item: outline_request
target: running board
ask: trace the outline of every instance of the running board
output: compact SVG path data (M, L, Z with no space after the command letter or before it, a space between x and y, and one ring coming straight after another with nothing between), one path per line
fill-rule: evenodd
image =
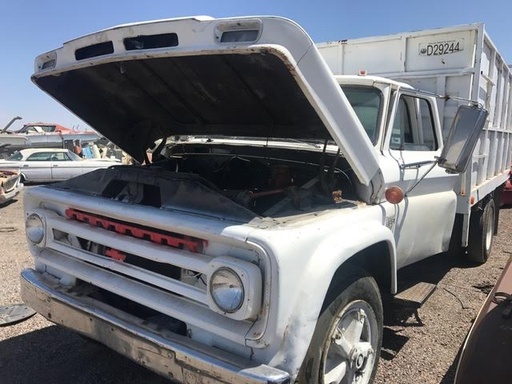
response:
M396 294L393 299L395 299L416 307L421 307L433 293L437 286L434 284L424 282L420 282Z
M416 320L421 327L423 323L419 315L418 310L428 299L433 293L437 287L435 284L428 283L424 282L420 282L396 294L394 298L396 302L409 307L413 309L413 313Z

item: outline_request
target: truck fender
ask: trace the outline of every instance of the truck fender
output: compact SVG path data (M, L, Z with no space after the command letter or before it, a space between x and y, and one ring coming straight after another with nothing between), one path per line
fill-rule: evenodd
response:
M311 339L326 296L335 272L345 263L366 249L377 243L384 243L388 246L391 267L390 274L392 290L396 290L396 251L393 234L390 229L377 222L371 223L366 222L352 227L342 235L344 240L341 245L339 233L327 237L320 243L304 268L303 276L294 276L294 280L301 283L296 285L294 299L286 303L289 309L282 342L278 351L274 356L270 364L297 375L309 347L309 343Z

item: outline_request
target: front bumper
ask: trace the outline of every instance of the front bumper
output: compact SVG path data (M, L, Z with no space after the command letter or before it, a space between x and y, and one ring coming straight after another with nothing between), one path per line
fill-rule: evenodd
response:
M143 325L142 320L98 303L94 304L88 299L79 298L66 293L51 279L33 269L25 269L21 275L21 295L25 303L52 322L61 325L102 343L121 354L146 367L162 375L179 383L204 383L285 384L290 383L290 376L287 372L265 365L255 366L253 362L214 348L200 344L186 337L170 333L154 332Z

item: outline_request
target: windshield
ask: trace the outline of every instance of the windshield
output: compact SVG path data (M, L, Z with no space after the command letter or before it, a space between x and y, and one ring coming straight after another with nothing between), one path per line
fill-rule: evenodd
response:
M378 128L381 111L382 99L382 94L380 90L376 88L367 86L351 86L341 85L342 89L362 124L365 130L373 144L376 144L378 136Z
M7 160L17 161L22 160L23 156L20 151L17 151L12 154L12 155L7 158Z
M68 151L67 154L73 161L79 161L83 160L80 156L74 153L75 152Z

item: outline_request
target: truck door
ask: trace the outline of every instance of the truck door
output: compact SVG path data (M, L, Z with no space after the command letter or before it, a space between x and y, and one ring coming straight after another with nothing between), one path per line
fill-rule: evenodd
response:
M453 190L457 179L455 175L448 174L434 163L434 158L440 154L442 143L439 119L434 97L419 96L414 92L396 92L390 116L390 122L383 148L383 153L388 170L385 182L387 187L398 186L406 193L402 202L391 207L394 212L394 234L397 246L397 260L398 268L407 265L426 257L445 251L448 246L454 221L456 205L456 196Z

